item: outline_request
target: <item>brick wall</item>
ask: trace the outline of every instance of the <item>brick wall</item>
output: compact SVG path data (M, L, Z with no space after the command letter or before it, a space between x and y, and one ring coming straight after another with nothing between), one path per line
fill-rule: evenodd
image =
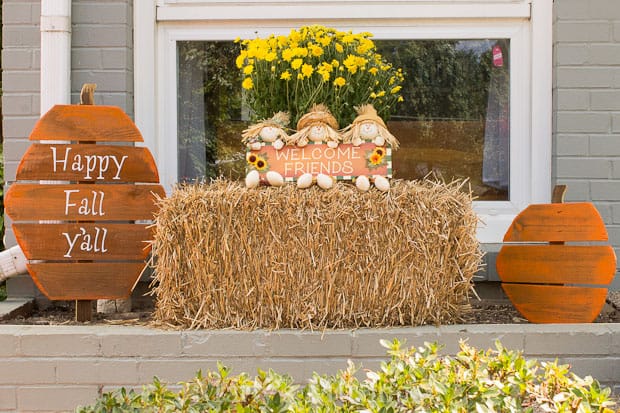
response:
M112 0L103 2L90 0L72 0L72 70L71 81L72 103L79 103L79 93L83 83L96 83L98 87L95 96L95 104L116 105L124 109L129 115L133 116L133 46L132 27L133 15L132 0ZM4 94L2 98L4 143L5 181L14 181L17 166L29 144L27 139L40 113L40 26L40 1L14 0L3 0L3 22L2 53ZM8 293L11 297L40 295L28 275L12 277L7 282ZM17 243L7 221L6 246L11 247Z
M459 339L468 338L468 343L481 349L491 348L498 338L507 349L521 349L527 357L542 360L558 360L572 365L572 371L583 377L589 375L620 392L620 324L564 325L547 326L523 324L519 325L455 326L315 332L292 330L244 332L240 331L159 331L149 328L125 326L0 326L0 411L69 411L79 404L90 404L103 391L110 391L121 386L140 389L143 384L150 383L155 375L168 384L190 380L197 370L215 370L217 360L232 368L234 374L245 372L254 375L259 367L264 370L271 368L278 372L291 375L296 382L303 383L314 373L333 374L345 368L348 358L364 368L377 369L381 361L386 359L385 349L380 346L379 340L397 338L408 346L419 346L425 341L445 344L442 354L457 353Z
M554 138L553 175L556 181L568 185L567 201L593 201L606 223L611 243L615 246L616 255L620 257L620 3L616 0L555 0L554 12ZM616 285L620 287L620 277L616 277Z

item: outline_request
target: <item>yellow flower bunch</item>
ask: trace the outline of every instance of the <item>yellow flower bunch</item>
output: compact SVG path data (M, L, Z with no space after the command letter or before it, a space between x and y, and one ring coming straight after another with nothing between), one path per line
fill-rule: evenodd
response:
M313 25L291 30L288 36L271 35L267 38L239 40L241 49L235 63L245 76L242 84L246 99L251 109L254 120L265 119L280 111L287 111L291 114L292 126L313 104L325 104L343 127L356 117L355 107L371 102L381 117L386 121L397 103L403 100L400 91L404 76L402 70L395 68L377 52L370 32L359 33L345 32L319 25Z

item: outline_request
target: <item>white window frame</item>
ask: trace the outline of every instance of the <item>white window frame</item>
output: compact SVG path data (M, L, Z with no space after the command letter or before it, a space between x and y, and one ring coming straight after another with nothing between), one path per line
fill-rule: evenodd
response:
M176 89L177 69L176 42L188 40L227 40L267 35L271 33L287 33L291 28L309 24L322 24L340 29L370 30L376 39L462 39L511 38L511 94L510 201L474 201L474 208L479 215L478 240L484 243L500 243L503 235L517 213L530 204L550 202L551 189L551 131L552 107L551 100L552 0L476 0L394 1L398 6L387 6L376 0L311 0L292 2L281 0L210 1L198 0L160 0L156 2L134 1L134 72L135 120L158 163L162 184L169 192L177 180L177 108Z

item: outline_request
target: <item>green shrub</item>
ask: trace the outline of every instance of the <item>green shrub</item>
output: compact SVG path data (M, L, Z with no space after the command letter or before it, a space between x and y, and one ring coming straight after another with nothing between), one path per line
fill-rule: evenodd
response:
M438 355L439 345L426 343L423 347L403 349L398 341L388 342L382 341L390 356L389 361L382 363L379 371L368 371L364 380L357 379L358 370L350 361L347 369L332 376L314 375L304 387L293 385L291 378L276 373L259 371L253 380L245 374L232 377L228 368L218 364L217 372L199 373L190 382L180 383L181 389L176 392L169 389L157 379L140 393L123 389L102 395L93 406L77 408L78 412L283 412L375 412L379 413L402 412L526 412L541 411L564 412L598 412L611 413L610 388L601 388L599 383L590 377L583 379L570 372L567 366L524 359L521 352L507 350L498 341L494 350L480 351L461 341L460 352L454 357Z

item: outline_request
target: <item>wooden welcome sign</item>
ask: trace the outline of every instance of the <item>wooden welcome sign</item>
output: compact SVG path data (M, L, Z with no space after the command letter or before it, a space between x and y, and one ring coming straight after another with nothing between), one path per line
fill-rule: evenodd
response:
M269 143L262 143L261 150L249 150L246 157L250 168L258 171L262 175L269 171L276 171L287 181L292 182L304 174L309 173L313 175L324 174L340 180L350 180L354 177L363 175L368 176L383 176L387 178L392 178L391 149L389 145L383 146L378 146L371 142L367 142L357 146L350 144L340 144L335 148L331 148L326 144L310 143L303 147L287 145L278 150Z
M127 298L145 266L145 259L149 252L151 235L150 223L156 210L155 196L165 196L152 155L146 148L105 144L112 142L131 143L143 141L141 134L128 116L119 107L83 105L56 105L40 119L30 135L30 141L69 141L73 143L53 144L35 143L28 148L17 170L15 182L6 194L6 213L14 221L13 228L18 242L28 260L28 270L40 290L51 300L83 300Z

